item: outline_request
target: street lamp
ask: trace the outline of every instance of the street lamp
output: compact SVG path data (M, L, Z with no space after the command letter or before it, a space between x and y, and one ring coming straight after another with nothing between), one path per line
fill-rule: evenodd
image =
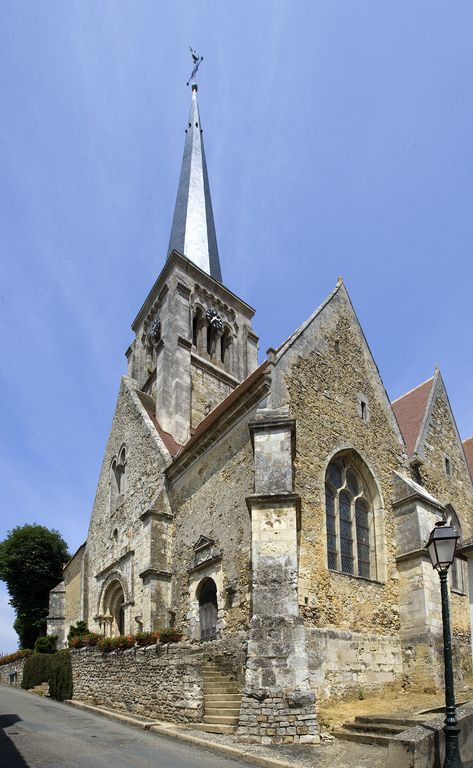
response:
M457 542L459 535L453 527L445 525L445 521L439 521L431 532L428 542L426 546L434 569L438 571L440 580L441 592L444 653L446 714L444 727L445 739L445 757L444 768L463 768L459 750L459 730L455 712L454 680L453 673L448 588L447 582L448 570L454 560Z

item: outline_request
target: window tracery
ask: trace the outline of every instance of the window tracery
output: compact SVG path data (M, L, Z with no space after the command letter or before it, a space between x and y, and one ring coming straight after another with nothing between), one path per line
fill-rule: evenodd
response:
M370 579L376 578L376 567L373 556L374 542L373 504L369 488L362 475L349 459L340 457L331 461L326 471L325 490L325 502L327 549L327 563L329 569Z

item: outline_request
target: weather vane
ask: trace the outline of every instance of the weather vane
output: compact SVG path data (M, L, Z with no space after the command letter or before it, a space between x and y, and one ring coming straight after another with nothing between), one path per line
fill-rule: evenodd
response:
M188 86L191 81L194 80L200 65L203 60L203 57L198 55L196 51L191 47L189 47L190 49L194 65L192 72L189 79L186 84Z

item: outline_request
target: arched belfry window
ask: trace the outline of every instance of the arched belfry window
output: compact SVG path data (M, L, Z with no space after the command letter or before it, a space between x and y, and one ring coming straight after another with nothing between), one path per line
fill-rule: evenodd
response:
M332 459L327 468L325 480L325 501L327 544L327 563L329 569L369 579L377 579L377 573L373 502L373 480L369 476L369 471L358 456L346 453Z
M463 593L465 588L464 577L464 568L463 561L457 557L455 557L452 565L449 570L450 584L452 590ZM455 529L461 538L462 533L459 518L455 511L451 505L447 505L446 510L446 523Z
M220 360L227 368L229 360L229 349L231 342L230 330L226 327L220 339Z

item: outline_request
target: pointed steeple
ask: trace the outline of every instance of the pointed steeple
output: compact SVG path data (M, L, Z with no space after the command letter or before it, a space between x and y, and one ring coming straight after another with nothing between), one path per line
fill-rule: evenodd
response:
M210 192L197 97L197 86L194 82L192 86L192 99L189 116L181 171L168 251L168 257L173 250L181 253L220 283L222 279Z

